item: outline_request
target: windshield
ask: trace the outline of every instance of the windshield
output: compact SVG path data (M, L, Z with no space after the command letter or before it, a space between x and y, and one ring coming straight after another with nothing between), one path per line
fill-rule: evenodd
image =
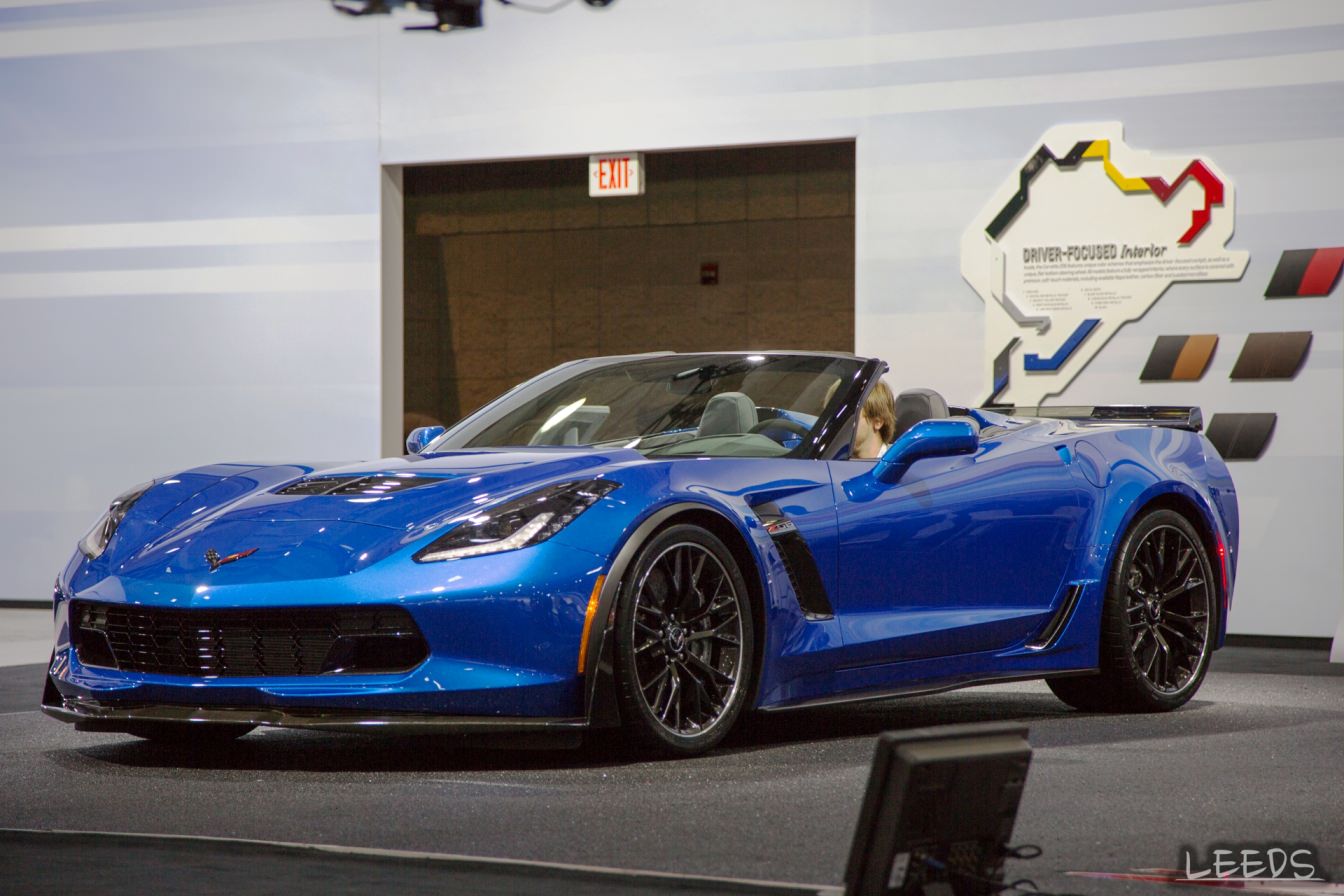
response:
M502 400L448 432L428 448L428 452L467 448L532 446L630 447L651 456L679 455L761 457L783 456L800 449L841 382L851 380L863 364L859 359L818 356L755 354L751 355L683 355L628 359L594 367L583 367L566 378L561 371L546 374L506 395Z

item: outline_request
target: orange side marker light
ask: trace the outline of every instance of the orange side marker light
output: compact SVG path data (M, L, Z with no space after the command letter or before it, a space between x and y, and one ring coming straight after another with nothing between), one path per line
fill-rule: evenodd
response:
M601 590L605 580L605 575L599 575L595 581L586 610L579 651L578 655L577 670L579 674L583 675L585 671L587 651L591 626L595 617L599 601Z

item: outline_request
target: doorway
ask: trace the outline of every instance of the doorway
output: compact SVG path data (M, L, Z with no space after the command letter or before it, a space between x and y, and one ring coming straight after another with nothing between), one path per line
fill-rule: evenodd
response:
M642 196L589 198L587 157L406 167L404 171L404 408L407 425L450 424L509 388L563 361L592 356L643 352L787 349L852 351L854 346L854 142L840 142L645 153L646 193Z

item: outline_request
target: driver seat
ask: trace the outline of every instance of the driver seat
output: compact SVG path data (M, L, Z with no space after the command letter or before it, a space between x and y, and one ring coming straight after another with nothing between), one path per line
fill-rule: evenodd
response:
M893 442L917 423L929 419L948 418L950 414L947 404L941 395L932 389L920 388L903 391L896 397L896 419L893 435Z
M697 430L697 437L746 433L759 422L754 400L742 392L724 392L710 398L702 414Z

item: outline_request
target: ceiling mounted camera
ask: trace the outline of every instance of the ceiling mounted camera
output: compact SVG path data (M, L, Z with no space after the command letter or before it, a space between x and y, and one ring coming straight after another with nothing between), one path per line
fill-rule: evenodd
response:
M331 0L333 8L344 14L359 17L371 15L390 15L395 7L407 7L433 13L435 20L433 24L405 26L404 31L449 31L481 28L483 24L482 8L485 0ZM548 5L535 5L507 0L497 0L502 5L529 12L548 14L570 4L573 0L559 0ZM615 0L582 0L591 8L604 8L610 6Z
M433 0L428 4L422 2L418 4L421 9L428 9L434 13L437 21L434 25L409 26L404 30L435 30L444 32L453 30L479 28L483 26L482 9L483 0Z

